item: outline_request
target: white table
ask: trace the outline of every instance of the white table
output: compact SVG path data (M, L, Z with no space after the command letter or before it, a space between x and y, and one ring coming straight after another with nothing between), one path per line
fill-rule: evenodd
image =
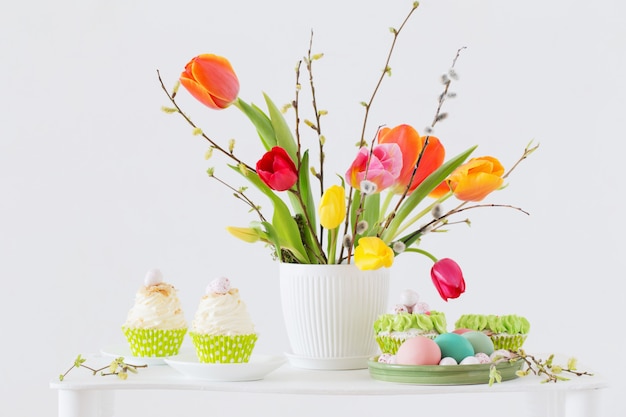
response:
M114 415L115 405L115 391L126 390L185 390L289 395L360 396L424 396L481 393L518 393L529 397L544 417L597 417L599 390L606 387L606 381L599 375L578 377L572 376L572 380L555 383L540 383L541 379L532 375L492 385L484 384L474 385L432 386L391 383L372 379L367 369L347 371L321 371L297 369L286 363L260 381L234 382L213 382L188 378L167 365L151 365L135 374L130 374L127 380L121 380L114 376L94 376L86 369L75 369L62 381L51 381L50 387L58 391L58 417L110 417ZM108 364L111 360L94 355L89 357L87 364Z

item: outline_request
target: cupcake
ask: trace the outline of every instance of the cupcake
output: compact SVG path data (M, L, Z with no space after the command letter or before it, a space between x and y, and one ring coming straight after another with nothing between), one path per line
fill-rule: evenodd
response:
M455 329L466 329L480 331L488 335L491 339L494 345L494 349L518 350L523 344L530 330L530 324L527 318L516 315L494 315L464 314L455 322Z
M220 278L213 281L207 286L205 295L201 298L190 328L190 335L198 357L199 361L203 363L244 363L248 362L257 340L255 329L245 303L240 299L239 290L231 287L229 278Z
M143 285L136 293L134 304L128 313L126 321L121 328L128 342L132 355L140 357L163 357L177 355L187 330L187 325L178 295L174 286L164 282L162 273L156 269L152 269L146 274Z
M446 332L447 323L444 313L430 310L428 304L419 301L419 294L412 290L404 290L401 294L401 303L396 305L392 312L381 315L374 321L374 329L376 340L380 349L383 354L395 355L399 347L406 340L416 336L423 336L433 339L439 335Z

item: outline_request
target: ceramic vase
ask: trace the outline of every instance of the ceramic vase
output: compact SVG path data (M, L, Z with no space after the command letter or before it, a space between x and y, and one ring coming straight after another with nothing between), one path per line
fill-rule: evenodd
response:
M367 361L379 353L373 331L373 323L379 315L386 312L389 292L390 271L386 268L364 272L353 265L313 265L280 263L280 286L282 309L287 333L291 348L288 357L292 366L310 369L360 369L367 368Z

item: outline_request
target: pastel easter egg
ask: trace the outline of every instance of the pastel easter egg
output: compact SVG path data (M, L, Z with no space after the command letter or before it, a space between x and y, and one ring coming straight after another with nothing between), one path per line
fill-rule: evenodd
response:
M408 339L398 348L396 355L396 364L413 365L436 365L440 362L442 355L440 348L433 340L427 337L419 335Z
M415 291L410 289L406 289L401 292L400 297L402 305L409 307L411 307L417 304L419 300L419 294Z
M463 333L462 332L462 336L466 338L472 344L475 353L484 353L490 356L494 351L494 345L490 337L485 334L485 333L477 331L471 331Z
M452 333L460 334L464 334L464 333L472 331L471 329L464 328L460 328L452 331Z
M488 364L492 362L490 356L485 353L481 352L479 352L475 354L474 357L477 358L479 363L482 364Z
M458 363L454 358L450 357L444 357L440 360L439 365L445 366L454 365L458 365Z
M144 285L147 286L152 286L160 284L164 282L164 280L163 275L159 269L150 269L146 274L144 278Z
M498 349L500 350L495 350L490 356L491 361L496 362L497 362L510 359L512 357L512 353L510 351L503 349Z
M480 360L477 357L473 356L469 356L465 358L460 362L460 366L461 365L480 364Z
M451 357L460 363L464 358L474 355L474 348L468 339L459 334L453 333L444 333L437 336L434 340L441 350L442 357Z

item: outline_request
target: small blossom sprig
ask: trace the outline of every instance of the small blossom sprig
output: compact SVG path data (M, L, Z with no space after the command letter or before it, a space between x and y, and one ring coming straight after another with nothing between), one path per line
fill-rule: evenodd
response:
M541 381L542 383L562 381L568 381L570 378L563 376L564 373L577 376L593 376L593 374L586 371L577 371L577 359L573 357L569 357L565 366L554 363L554 354L550 354L545 360L529 354L521 349L513 353L515 359L522 360L526 363L526 369L518 371L517 375L522 377L531 374L531 373L538 376L543 375L547 378Z
M59 380L62 381L73 368L85 368L91 371L94 376L98 374L105 376L115 375L122 380L127 380L129 372L136 373L138 368L147 368L148 364L140 365L135 365L126 363L123 357L119 357L113 360L109 365L96 369L89 366L85 365L86 359L79 354L70 368L64 373L59 375Z
M562 374L567 374L577 376L593 376L593 373L577 370L577 359L573 357L569 357L565 366L554 363L555 354L550 354L546 360L527 353L522 349L515 351L509 351L509 354L498 359L491 365L489 376L489 387L495 382L501 382L501 372L497 369L496 364L506 360L512 362L521 360L525 362L525 369L521 369L516 372L516 376L523 377L533 374L539 376L543 375L546 378L540 381L542 383L565 381L571 380Z

